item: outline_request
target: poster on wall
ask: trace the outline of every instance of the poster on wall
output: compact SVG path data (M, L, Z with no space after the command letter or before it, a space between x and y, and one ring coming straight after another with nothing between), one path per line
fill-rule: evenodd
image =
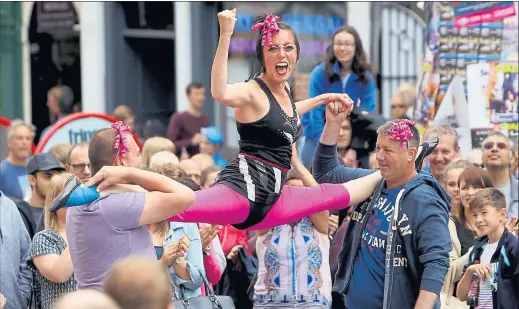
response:
M490 122L494 124L499 123L512 123L518 121L518 111L517 107L518 103L518 63L491 62L493 63L489 63L489 67L488 104Z
M347 9L346 3L341 2L223 2L223 9L237 9L237 21L230 45L229 60L240 58L249 62L256 72L259 71L259 64L256 58L256 44L258 37L258 32L250 30L257 15L272 13L281 17L281 21L290 25L297 34L300 45L300 56L291 83L295 101L308 98L308 82L310 73L317 64L324 59L326 51L332 41L332 37L336 30L345 24ZM244 76L242 80L246 80L249 76Z
M516 13L513 1L479 1L475 2L461 1L453 1L453 13L455 25L461 27L474 25L502 20L507 17L514 16Z

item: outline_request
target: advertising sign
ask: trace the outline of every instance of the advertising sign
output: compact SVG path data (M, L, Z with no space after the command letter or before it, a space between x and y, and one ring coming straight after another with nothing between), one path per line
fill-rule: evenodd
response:
M453 2L454 16L454 22L457 27L463 27L502 20L505 18L510 17L515 15L515 7L512 1L488 1L468 2L464 1L462 2L456 1Z
M80 113L76 113L62 119L52 126L42 139L40 141L36 148L35 153L46 152L54 145L58 143L67 143L74 145L83 142L88 142L94 133L100 129L109 128L113 123L118 121L114 116L101 113L88 113L82 112ZM140 142L134 133L132 132L134 138L140 148Z

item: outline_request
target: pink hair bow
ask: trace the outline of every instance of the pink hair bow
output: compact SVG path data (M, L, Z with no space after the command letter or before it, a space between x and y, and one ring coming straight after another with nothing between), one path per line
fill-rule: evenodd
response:
M129 145L125 134L131 132L130 127L123 124L123 122L119 121L115 123L113 123L111 127L116 130L117 133L115 141L114 148L118 150L118 155L121 159L125 157L126 153L129 152Z
M405 147L408 140L413 137L413 134L410 128L410 126L414 126L415 122L412 121L407 119L402 119L394 125L392 129L389 132L391 140L400 141L402 147Z
M272 34L275 33L279 32L279 28L277 24L277 23L280 18L281 17L270 14L265 18L264 22L258 23L250 28L254 31L261 29L262 29L262 46L263 46L267 45L268 47L272 46Z

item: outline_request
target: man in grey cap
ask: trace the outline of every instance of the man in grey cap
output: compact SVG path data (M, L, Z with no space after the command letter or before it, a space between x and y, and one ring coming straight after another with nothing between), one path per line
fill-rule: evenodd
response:
M17 200L15 202L18 208L30 235L31 239L37 231L36 228L36 224L43 212L45 204L46 193L49 181L56 174L64 172L64 169L56 158L50 153L42 153L32 156L27 165L29 184L30 183L32 191L29 201Z

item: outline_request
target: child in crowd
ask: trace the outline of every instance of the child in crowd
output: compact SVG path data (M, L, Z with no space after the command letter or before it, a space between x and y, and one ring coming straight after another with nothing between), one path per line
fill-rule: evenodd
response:
M477 305L470 309L510 309L518 307L518 265L518 238L507 230L504 223L506 218L506 205L505 196L498 190L494 188L486 188L476 193L469 204L480 238L476 240L467 268L457 288L457 297L463 301L467 300L473 275L476 274L480 280Z

